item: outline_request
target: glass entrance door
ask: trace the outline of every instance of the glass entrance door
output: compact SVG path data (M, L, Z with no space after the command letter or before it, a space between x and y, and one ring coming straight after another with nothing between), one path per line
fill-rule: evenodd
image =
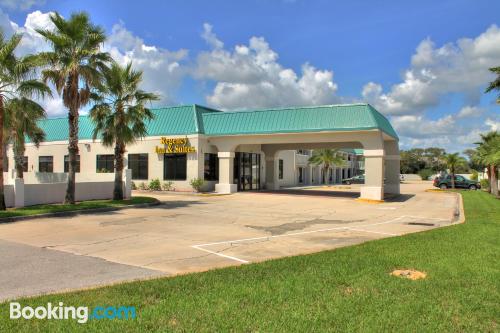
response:
M236 152L234 163L234 181L237 185L238 191L253 190L260 190L260 154L254 153Z

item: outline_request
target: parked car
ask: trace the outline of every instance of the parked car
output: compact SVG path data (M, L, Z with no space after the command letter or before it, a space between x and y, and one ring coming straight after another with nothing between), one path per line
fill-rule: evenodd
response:
M470 180L464 177L459 175L455 175L455 187L458 188L466 188L472 190L480 189L481 187L480 183L479 182ZM447 175L443 177L437 177L434 179L433 186L443 189L451 188L452 187L451 182L451 175Z
M365 182L365 175L359 175L349 178L343 179L342 182L344 184L350 185L351 184L364 184Z

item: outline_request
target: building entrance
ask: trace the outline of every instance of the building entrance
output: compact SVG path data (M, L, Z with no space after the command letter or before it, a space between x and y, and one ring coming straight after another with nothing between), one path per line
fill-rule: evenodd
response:
M238 191L253 190L260 190L261 159L261 155L256 153L252 153L236 152L235 156L234 165L234 182L237 186Z

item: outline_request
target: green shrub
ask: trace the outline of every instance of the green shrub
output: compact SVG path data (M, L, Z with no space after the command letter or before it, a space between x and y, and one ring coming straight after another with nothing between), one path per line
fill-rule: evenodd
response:
M419 172L419 174L422 180L428 180L428 178L434 174L433 170L429 169L421 169Z
M135 182L132 181L131 184L131 189L133 190L137 190L137 186L136 186Z
M481 187L482 189L488 191L490 191L490 184L488 179L483 179L480 181Z
M139 190L146 190L148 189L147 185L143 182L142 181L139 185Z
M205 182L202 178L193 178L195 179L191 179L190 184L194 191L195 190L196 192L200 192Z
M155 191L161 191L161 184L159 179L158 178L151 180L151 182L149 184L149 189Z
M472 170L471 174L470 179L476 181L478 180L478 172L476 170Z
M164 182L161 187L162 187L162 190L167 191L172 191L174 189L173 182L171 181L167 181L169 182Z

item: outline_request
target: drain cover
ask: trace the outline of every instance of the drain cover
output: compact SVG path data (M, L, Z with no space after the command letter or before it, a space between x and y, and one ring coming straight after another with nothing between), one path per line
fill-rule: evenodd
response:
M433 223L417 222L409 222L408 225L414 225L429 226L435 226L435 224Z

